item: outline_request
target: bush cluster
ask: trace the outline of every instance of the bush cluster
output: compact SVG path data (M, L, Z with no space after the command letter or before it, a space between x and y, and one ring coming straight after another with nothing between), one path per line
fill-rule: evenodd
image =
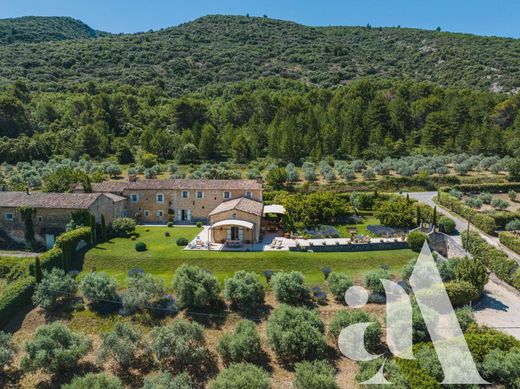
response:
M310 292L307 286L305 286L305 279L302 273L295 271L289 272L281 272L274 274L270 282L271 287L277 300L281 303L296 305L302 304L310 299Z
M247 320L245 320L238 323L233 332L224 334L221 338L217 347L217 350L226 364L244 362L256 363L260 360L262 352L261 348L260 337L254 323Z
M520 254L520 234L519 234L512 232L501 232L499 235L500 242L510 249L519 254Z

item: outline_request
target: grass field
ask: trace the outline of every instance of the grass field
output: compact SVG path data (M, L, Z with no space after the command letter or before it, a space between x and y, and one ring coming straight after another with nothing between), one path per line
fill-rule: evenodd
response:
M116 238L90 249L85 255L82 271L104 271L115 278L124 286L128 270L134 268L141 268L165 280L170 285L175 269L184 263L195 265L207 269L216 275L220 281L233 275L235 271L243 269L260 273L267 269L278 271L298 270L304 274L309 284L323 284L323 276L320 269L327 266L336 271L345 272L358 281L367 272L378 268L385 263L394 274L398 274L404 265L417 254L408 249L400 250L347 253L253 252L226 252L184 251L176 243L177 238L184 237L191 239L196 236L199 229L195 227L150 227L148 232L142 227L136 227L140 237L135 241L124 238ZM146 242L148 249L144 252L136 252L134 247L137 241ZM170 232L170 237L163 236L166 231Z

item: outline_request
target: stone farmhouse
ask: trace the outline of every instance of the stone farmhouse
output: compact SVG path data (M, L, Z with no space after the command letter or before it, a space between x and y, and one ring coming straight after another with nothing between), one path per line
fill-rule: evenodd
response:
M19 243L25 243L25 226L20 210L24 207L34 208L33 225L36 240L48 248L52 247L56 236L65 231L66 224L70 223L72 212L87 211L96 217L96 221L100 223L102 214L106 224L110 224L115 218L121 217L124 213L126 198L112 194L94 193L75 193L13 192L0 192L0 240L5 240L8 244L10 240Z
M259 242L263 212L263 186L261 181L253 180L214 180L192 179L145 179L132 181L107 181L91 185L94 193L108 193L127 198L124 214L129 217L135 218L140 224L165 224L170 221L179 224L192 224L197 222L210 223L212 232L211 237L214 242L234 244ZM81 191L81 187L77 187L75 191Z
M20 211L21 207L30 207L35 209L34 221L35 239L48 247L52 246L57 235L64 231L71 218L73 212L84 210L94 215L99 223L102 214L108 226L116 217L134 217L138 223L163 225L169 222L178 224L209 223L211 240L217 243L225 243L229 245L258 242L261 235L264 206L262 202L263 190L261 181L249 180L151 179L128 181L107 181L93 184L91 193L84 193L81 186L76 186L73 193L11 192L0 192L0 236L23 244L25 227Z

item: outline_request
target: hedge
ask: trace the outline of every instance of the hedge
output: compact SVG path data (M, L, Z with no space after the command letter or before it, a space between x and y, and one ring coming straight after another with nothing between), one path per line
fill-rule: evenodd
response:
M476 233L471 231L469 238L469 242L466 232L462 236L464 246L474 257L481 260L486 266L490 270L499 278L519 290L520 290L520 268L517 262L509 258L507 254L489 244Z
M520 254L520 235L516 233L512 232L501 232L499 235L499 239L501 243L518 254Z
M505 229L505 226L510 222L516 219L520 219L520 213L516 212L502 211L491 211L489 212L484 212L485 215L492 217L495 221L496 225L498 229Z
M12 283L8 284L0 298L0 327L3 327L19 309L27 305L31 304L31 300L34 289L35 281L34 277L24 277Z
M492 183L470 184L456 184L449 187L443 187L442 190L446 192L452 189L456 189L463 192L479 192L486 191L492 193L506 193L511 190L520 191L520 182L512 182L510 183Z
M471 218L471 223L486 233L492 235L494 235L497 228L494 218L486 214L481 213L466 205L455 197L443 192L440 197L438 195L435 199L438 203L459 215L466 219Z
M54 246L53 248L47 251L40 256L40 261L42 270L45 270L49 271L56 267L63 267L63 252L59 247ZM34 276L35 274L35 266L34 262L30 264L30 274Z

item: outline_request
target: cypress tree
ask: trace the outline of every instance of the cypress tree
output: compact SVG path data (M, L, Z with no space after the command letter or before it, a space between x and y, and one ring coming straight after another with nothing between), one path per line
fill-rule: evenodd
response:
M101 242L105 242L107 238L106 233L106 225L104 215L101 215L100 232L100 240Z
M94 247L95 246L97 242L96 233L96 223L95 216L91 214L90 217L91 238L91 243Z
M434 227L437 225L437 210L436 206L434 206L432 219L432 223Z
M420 227L421 225L421 221L422 223L421 216L421 212L420 207L417 207L416 209L417 219L417 223Z
M35 259L35 275L36 283L40 283L43 277L42 269L41 266L41 262L39 256L36 256Z

